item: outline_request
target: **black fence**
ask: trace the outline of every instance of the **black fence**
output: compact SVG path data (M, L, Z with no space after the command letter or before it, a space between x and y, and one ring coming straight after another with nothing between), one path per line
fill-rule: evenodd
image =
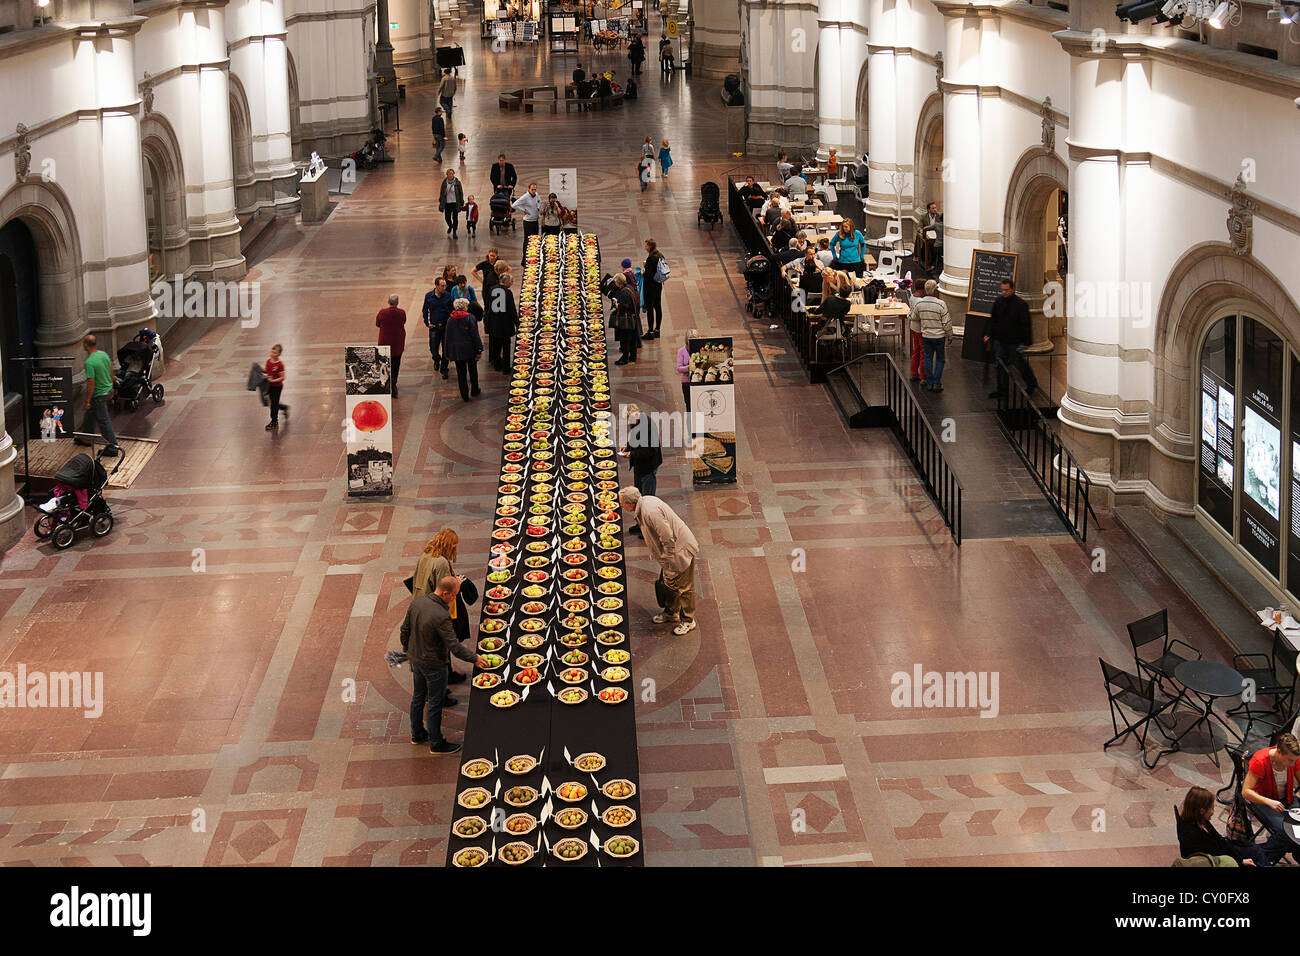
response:
M1008 390L998 398L997 417L1000 426L1054 508L1081 543L1086 542L1090 516L1100 530L1096 514L1090 502L1091 483L1086 473L1066 447L1029 394L1000 359L995 359L1001 372L1007 376Z
M963 486L943 452L943 444L920 407L915 393L893 355L883 352L871 352L833 369L827 374L832 388L842 387L851 392L863 408L856 416L865 424L891 427L916 469L927 492L935 503L958 546L962 543L962 508ZM884 406L871 406L858 383L867 363L882 363L884 378Z

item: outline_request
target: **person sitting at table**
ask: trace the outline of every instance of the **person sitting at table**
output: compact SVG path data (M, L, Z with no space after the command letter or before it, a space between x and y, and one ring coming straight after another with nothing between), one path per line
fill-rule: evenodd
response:
M809 244L808 236L806 230L800 229L796 234L796 240L799 251L802 254Z
M783 185L789 195L793 198L806 199L809 189L807 180L802 174L801 170L797 168L793 168L790 176L786 178Z
M831 248L835 255L835 267L862 277L865 270L864 255L867 241L860 231L856 230L853 220L847 217L841 221L839 229L831 241Z
M851 303L848 297L852 289L852 279L845 272L828 272L823 279L820 315L826 320L842 320L849 314Z
M823 267L816 257L815 248L809 243L804 252L804 257L789 264L787 268L789 272L800 276L799 287L805 290L807 297L820 296L823 286Z
M767 198L767 194L756 182L753 176L748 176L743 186L738 191L741 197L749 208L761 208Z
M1262 846L1254 844L1237 844L1227 839L1215 829L1212 820L1215 803L1213 793L1202 787L1194 786L1189 789L1180 808L1176 808L1176 825L1180 857L1185 859L1197 854L1207 854L1211 856L1227 856L1242 864L1250 866L1272 866Z
M818 261L824 269L828 269L832 267L835 259L834 253L830 250L830 239L826 237L818 239L816 256Z
M792 216L792 211L788 210L782 210L781 217L771 235L771 241L773 249L780 250L789 245L791 241L797 239L798 227Z
M791 238L783 249L781 247L777 253L777 259L783 266L795 261L802 259L802 253L799 248L797 238Z
M1271 833L1262 848L1271 866L1287 853L1296 851L1296 845L1284 828L1288 818L1287 811L1295 797L1297 759L1300 759L1300 741L1291 733L1278 734L1275 746L1262 748L1253 754L1248 762L1246 777L1242 784L1242 794L1250 811Z
M922 216L918 230L920 242L917 244L921 251L920 256L922 267L926 273L932 273L936 263L935 246L938 235L938 230L942 228L942 215L939 213L937 203L933 202L928 203L926 213Z
M777 165L780 178L783 181L789 177L794 165L788 161L786 153L783 151L778 153L777 161Z
M838 169L837 148L830 148L826 166L827 174L828 178L833 178L837 175Z

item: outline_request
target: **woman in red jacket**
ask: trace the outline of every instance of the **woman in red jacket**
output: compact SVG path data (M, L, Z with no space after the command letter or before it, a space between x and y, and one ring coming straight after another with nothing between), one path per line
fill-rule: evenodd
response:
M398 307L399 295L391 294L388 300L388 307L380 310L376 317L375 327L379 328L378 346L390 346L391 362L391 375L392 397L397 397L397 386L402 354L404 350L406 313Z
M1300 757L1300 741L1292 733L1282 733L1277 738L1275 746L1262 748L1250 758L1245 779L1242 785L1242 794L1250 810L1270 832L1270 837L1262 849L1272 864L1288 853L1297 853L1297 846L1287 832L1289 817L1288 810L1295 797L1297 761Z

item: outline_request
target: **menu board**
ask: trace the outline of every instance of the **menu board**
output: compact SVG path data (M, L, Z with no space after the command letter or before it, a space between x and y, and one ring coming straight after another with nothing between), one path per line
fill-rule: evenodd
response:
M694 484L736 482L736 421L735 410L733 341L730 336L688 339L691 406L690 429L692 440L691 460Z
M1241 473L1241 515L1240 542L1273 575L1280 577L1281 403L1284 345L1270 329L1246 317L1243 321L1242 374L1241 459L1237 466Z
M393 488L393 440L391 386L391 361L390 346L345 347L345 384L346 390L344 427L347 450L348 497L391 496Z
M1003 280L1015 281L1018 261L1018 254L978 249L973 251L966 311L971 314L989 316L994 303L1000 295L1000 285Z

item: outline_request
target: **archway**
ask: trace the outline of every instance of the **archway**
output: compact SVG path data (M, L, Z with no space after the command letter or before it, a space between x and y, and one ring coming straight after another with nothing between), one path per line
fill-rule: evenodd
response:
M36 242L29 227L20 219L12 219L0 229L0 355L3 359L4 404L6 408L22 399L25 364L18 359L35 357L35 337L40 318L40 307Z
M299 89L298 78L295 63L291 52L286 49L288 81L288 93L291 148L291 156L296 161L304 158L302 146L303 136L301 126Z
M1068 167L1055 153L1036 146L1022 155L1011 175L1004 212L1003 229L1003 249L1019 255L1017 274L1017 292L1028 302L1033 320L1033 351L1051 351L1053 339L1062 337L1065 333L1066 316L1053 317L1050 321L1043 315L1044 285L1056 279L1058 263L1055 240L1056 232L1054 215L1050 232L1053 241L1049 244L1048 217L1068 185Z
M913 216L920 216L931 202L937 203L941 213L943 209L943 165L944 161L943 118L943 98L937 93L933 93L926 99L918 118L914 156L915 181L913 190L914 204Z
M855 104L855 116L857 120L856 135L856 151L855 160L868 154L869 148L869 131L868 62L864 61L857 82Z
M144 184L150 279L151 283L161 277L187 273L190 266L189 233L183 170L177 138L170 124L160 114L150 113L141 122L142 175Z
M246 96L241 83L235 75L230 73L230 125L232 169L235 197L235 212L242 222L255 213L257 205L256 188L253 159L251 115Z

